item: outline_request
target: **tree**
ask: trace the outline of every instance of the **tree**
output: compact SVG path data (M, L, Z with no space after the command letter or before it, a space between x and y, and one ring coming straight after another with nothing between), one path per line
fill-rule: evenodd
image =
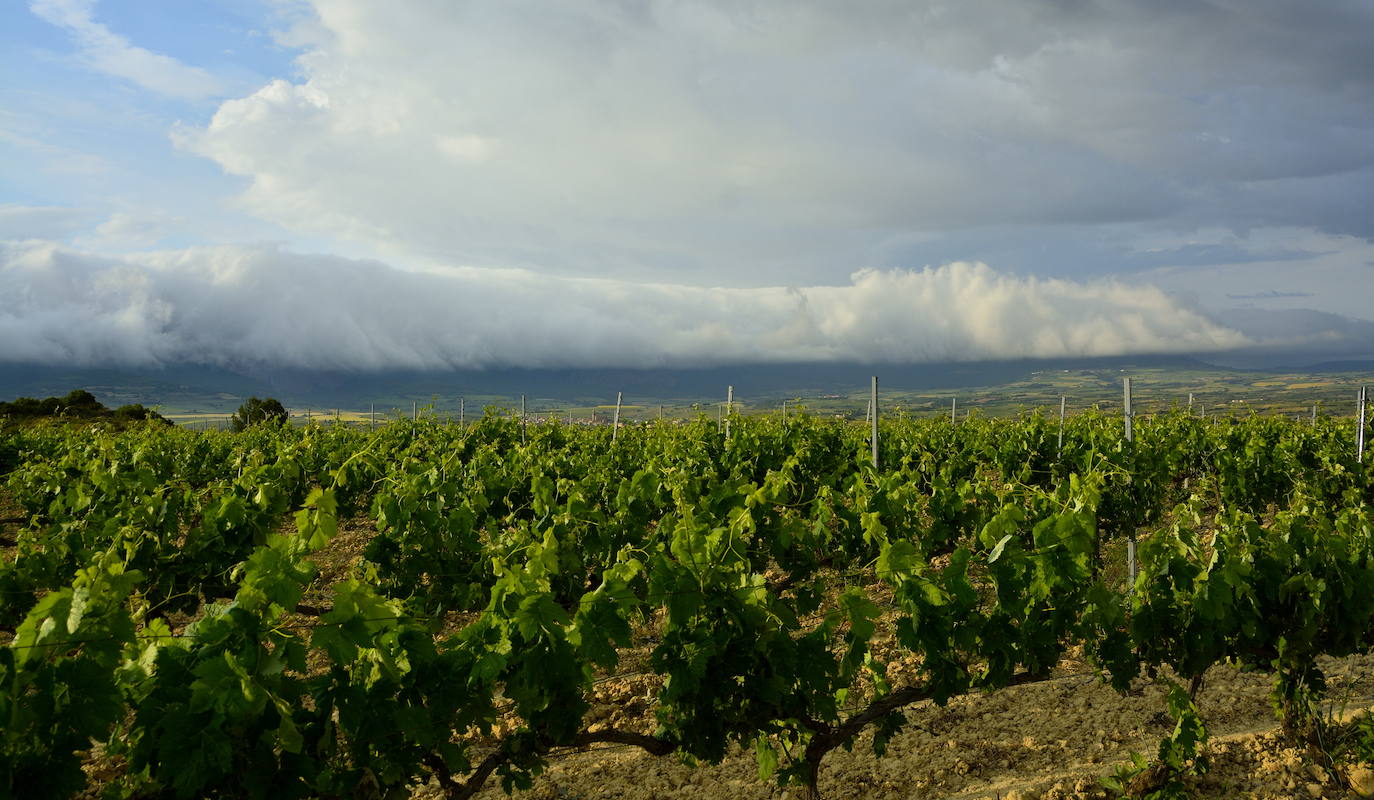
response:
M99 416L107 413L107 409L88 391L81 389L75 389L59 400L60 407L59 412L64 415L84 417Z
M83 389L72 390L65 397L48 397L41 400L21 396L11 403L0 403L0 415L23 419L42 417L90 418L108 415L108 410L89 392Z
M245 401L231 419L231 425L234 432L241 432L250 426L265 423L282 424L287 421L289 414L279 401L271 397L260 399L254 396Z
M139 404L129 404L116 408L112 413L113 418L120 422L129 422L145 420L151 420L166 425L172 425L173 423L155 410Z
M27 397L20 397L11 402L0 402L0 425L23 424L37 420L47 419L81 423L92 420L107 420L122 428L146 420L169 426L173 423L155 410L139 404L124 405L112 411L99 402L89 391L77 389L62 397L48 397L41 400Z

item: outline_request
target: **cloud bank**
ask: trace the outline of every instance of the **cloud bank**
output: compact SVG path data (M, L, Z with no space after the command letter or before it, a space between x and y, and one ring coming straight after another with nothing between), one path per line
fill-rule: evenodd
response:
M227 246L144 253L116 258L93 255L47 241L0 241L0 361L54 364L147 366L179 363L345 370L517 367L680 367L735 363L843 361L899 363L1226 350L1253 342L1150 286L1013 277L979 263L954 263L918 271L859 270L844 286L717 288L543 276L520 270L451 269L439 273L400 271L379 262L295 253L269 247Z

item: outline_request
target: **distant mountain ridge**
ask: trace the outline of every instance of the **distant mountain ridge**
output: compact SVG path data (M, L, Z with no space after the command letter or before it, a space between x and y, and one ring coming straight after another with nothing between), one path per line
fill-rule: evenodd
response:
M401 400L426 402L432 397L528 397L583 403L613 403L617 390L636 403L669 399L713 402L724 397L727 385L734 385L736 397L764 399L847 392L866 386L872 375L878 375L884 389L914 390L997 385L1023 379L1035 371L1145 368L1220 369L1188 356L1135 356L1131 357L916 364L745 364L688 369L505 369L433 372L401 371L349 372L278 369L244 372L202 365L184 365L150 369L58 367L0 363L0 399L57 395L82 387L109 401L176 407L207 406L207 410L235 408L248 395L272 396L293 407L367 408L368 404Z
M1331 361L1305 366L1265 370L1272 372L1283 372L1300 371L1312 373L1374 372L1374 360L1344 360L1340 361Z

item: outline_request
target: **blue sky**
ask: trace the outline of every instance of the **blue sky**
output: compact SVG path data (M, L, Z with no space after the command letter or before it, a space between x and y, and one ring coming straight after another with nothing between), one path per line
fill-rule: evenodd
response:
M216 164L173 147L169 134L175 125L205 125L224 99L252 91L272 76L291 76L293 52L274 41L268 26L274 16L266 4L221 2L149 2L70 3L73 9L89 8L91 22L124 39L127 46L167 56L211 75L215 91L175 94L147 86L94 64L90 46L76 30L56 24L22 4L7 4L0 11L0 118L3 122L0 153L0 202L17 206L70 211L66 225L93 227L116 214L133 214L166 222L167 236L156 239L157 244L195 244L210 233L200 231L188 212L205 217L223 215L226 202L245 182L226 174ZM275 228L245 217L237 221L242 231L270 232Z
M320 339L307 350L334 365L377 366L384 353L420 365L681 363L812 358L925 360L1146 351L1286 350L1374 356L1374 4L1219 1L1177 5L1101 0L1069 8L1058 2L643 2L520 0L381 4L365 0L149 1L37 0L0 6L0 241L0 291L26 300L9 312L10 345L0 345L0 360L106 359L92 339L128 334L117 358L142 363L179 359L242 363L269 358L269 350L231 330L211 344L183 332L241 313L268 330ZM459 333L397 351L371 305L403 274L463 303L510 302L521 281L540 284L537 335L516 343L482 315L432 320ZM382 288L335 295L315 284L334 310L326 316L222 288L264 269L289 284L331 270L377 269ZM874 317L937 319L955 297L979 323L871 329L845 315L874 282L902 289ZM731 319L696 320L703 291L725 292L729 308L759 297L807 298L766 314L765 330ZM650 302L644 351L618 345L615 332ZM340 316L357 325L359 358L329 351ZM1056 306L1058 317L1007 314L1003 301L1015 295ZM1107 319L1124 314L1137 320L1130 335L1091 336ZM185 302L187 288L219 296L223 309ZM586 306L570 317L557 297L586 295ZM116 331L67 318L106 315ZM31 322L63 319L40 336ZM1050 295L1084 298L1059 307Z

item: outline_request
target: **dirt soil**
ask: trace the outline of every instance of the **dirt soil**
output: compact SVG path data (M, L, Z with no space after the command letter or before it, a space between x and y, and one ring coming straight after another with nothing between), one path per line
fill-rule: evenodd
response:
M1143 682L1123 698L1072 663L1066 676L1047 682L953 700L944 708L925 703L908 709L909 726L890 743L886 757L874 757L869 734L859 738L852 752L834 751L823 763L819 789L826 800L874 798L985 800L1064 800L1109 797L1098 780L1129 761L1132 750L1152 756L1161 737L1172 729L1161 687ZM1268 697L1269 676L1219 666L1208 673L1198 701L1210 730L1210 772L1189 782L1191 797L1273 799L1370 797L1346 789L1336 776L1281 740ZM725 798L732 800L801 798L802 790L759 780L752 752L735 752L719 765L688 766L674 757L657 758L630 747L599 746L589 751L556 753L532 789L514 795L529 800L578 800L596 798ZM1327 712L1341 720L1374 709L1374 655L1322 660L1331 684ZM611 707L594 711L617 723L649 721L633 720L645 687L608 680L600 694ZM494 780L477 797L493 800L505 796ZM440 797L436 785L418 789L415 798ZM1374 778L1366 769L1357 777Z

